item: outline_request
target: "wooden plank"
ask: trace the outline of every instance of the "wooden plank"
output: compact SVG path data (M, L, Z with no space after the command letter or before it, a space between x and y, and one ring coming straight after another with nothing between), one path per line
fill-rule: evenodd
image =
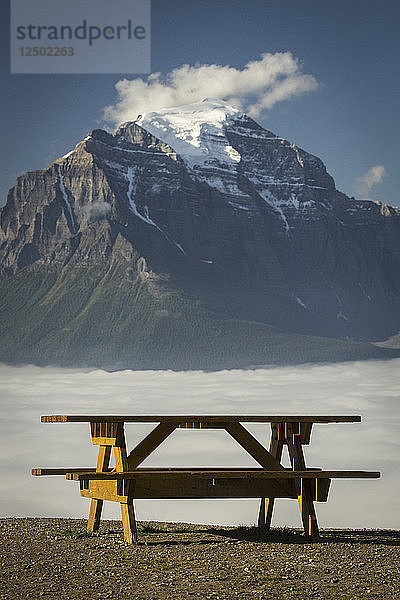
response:
M121 503L127 503L129 499L127 493L125 493L125 486L128 490L129 486L124 485L124 481L117 481L113 480L109 481L92 479L90 480L82 481L80 491L82 497L111 501ZM122 487L118 484L122 484Z
M118 421L119 422L107 421L96 422L90 421L90 427L93 445L115 446L119 446L119 441L121 434L121 426L124 427L124 422Z
M268 470L284 471L284 467L267 451L265 447L260 444L249 431L242 426L238 421L234 423L230 423L226 430L261 466ZM281 488L285 484L275 481L276 494L271 494L271 495L280 497L285 490Z
M265 447L260 444L252 434L239 423L230 423L226 430L263 468L270 470L284 470L284 468L277 459L272 456L266 449Z
M87 533L91 533L98 530L99 528L101 516L103 505L103 500L99 499L92 498L90 508L88 521L87 526Z
M268 531L270 529L275 501L275 497L271 496L266 498L261 498L258 517L258 527ZM283 438L282 434L283 424L280 423L276 424L271 422L271 435L269 451L272 456L280 462L281 462L283 447ZM305 424L306 427L311 426L313 425Z
M114 447L115 468L116 472L122 472L128 470L128 465L127 456L125 435L124 428L124 423L119 423L116 430L116 439Z
M91 533L99 529L103 505L103 499L93 496L91 502L88 521L87 528L88 533ZM99 449L98 458L96 468L96 473L101 473L109 469L110 454L111 448L108 446L100 446Z
M68 468L35 468L31 470L32 475L37 476L60 475L65 475L72 472L78 473L93 472L93 467L78 468L74 467L70 467ZM111 472L113 470L108 468L107 471Z
M111 447L102 445L99 448L98 458L97 462L96 471L99 472L109 471L109 464L111 452Z
M174 424L160 423L130 452L127 461L129 470L136 468L141 463L173 432L176 427Z
M128 471L120 473L114 472L79 472L75 471L66 473L66 479L75 481L98 480L150 479L153 477L162 477L166 480L177 479L184 477L194 479L273 479L321 479L344 478L380 478L380 472L354 470L338 471L309 470L295 471L288 469L270 471L261 469L249 470L211 470L197 471L190 469L183 469L169 470L171 469L148 470L143 468L133 471Z
M319 539L319 530L313 499L313 494L310 481L301 480L301 486L300 493L298 497L298 501L304 530L306 536L312 539Z
M181 477L177 478L167 478L153 474L148 478L139 478L134 481L128 479L100 480L92 479L80 482L81 488L81 496L89 498L93 498L122 503L126 503L133 499L153 499L234 498L254 498L271 494L273 483L271 479L230 478L226 479L221 478L211 479ZM297 499L300 487L299 482L292 479L280 480L285 482L286 492L277 497L281 497ZM318 480L318 501L326 501L327 497L323 484L332 480L326 479Z
M281 422L326 423L334 423L357 422L361 422L361 416L355 415L318 415L314 416L298 415L269 415L171 415L89 415L49 415L41 417L41 422L46 423L89 422L142 422L181 424L190 423L214 423L257 422L261 423L266 422L276 423Z
M321 501L325 502L328 500L328 496L332 479L322 478L317 478L314 480L310 480L313 498L314 501L322 502Z
M211 473L230 472L234 473L239 472L259 472L265 473L266 471L257 467L253 468L241 467L209 467L211 468L203 467L140 467L137 469L126 471L127 475L135 473L173 473L186 473L209 472ZM72 467L68 469L60 469L60 474L86 473L91 474L96 474L94 467L88 468L76 469ZM114 469L109 468L106 472L116 474ZM288 473L292 473L292 469L287 469ZM309 469L312 470L322 470L320 469ZM275 474L275 471L270 472Z
M122 502L120 506L121 510L121 514L124 532L124 538L127 543L131 544L138 541L138 537L135 516L134 511L133 504L122 504Z
M313 423L300 423L301 437L301 441L303 445L307 445L310 444L312 428L313 427Z
M64 423L68 421L68 416L64 415L51 415L49 416L41 416L41 422L43 423L64 422Z
M185 476L178 478L166 478L152 474L150 477L133 480L116 481L112 480L100 480L92 479L82 483L81 495L90 498L94 497L121 503L128 503L134 499L190 499L233 498L254 498L269 494L276 489L274 479L251 479L247 478L225 479L219 479L189 478ZM293 480L283 480L286 485L285 491L281 493L278 497L297 499L299 485ZM133 482L135 487L131 487ZM123 485L122 489L119 484Z
M124 533L124 540L128 543L138 542L138 538L132 493L135 488L135 481L128 481L123 478L121 482L116 482L116 493L129 496L128 504L120 502L120 507ZM116 473L123 473L129 469L124 427L124 423L119 423L117 427L116 443L114 447L115 469Z
M298 502L305 535L314 539L318 539L319 533L318 524L314 504L314 497L312 491L311 482L303 478L300 481L300 488L298 498ZM293 471L298 470L305 470L306 466L301 440L300 423L296 423L294 427L290 422L285 425L285 436Z
M223 471L230 472L244 472L242 471L251 472L253 471L258 472L265 472L265 470L258 467L137 467L139 468L127 471L129 473L154 472L158 473L171 472L189 472L193 473L198 472L219 472ZM84 471L89 471L93 472L95 469L85 469ZM75 470L72 468L67 472L72 472ZM292 472L291 469L287 469L289 473ZM317 471L322 469L309 469Z
M258 498L263 495L269 495L276 490L275 481L270 479L209 479L189 479L185 478L168 481L152 477L150 480L136 480L135 487L134 497L140 499L201 499L224 498ZM286 484L281 493L277 492L280 497L296 499L297 495L297 486L294 481L288 480L283 480Z

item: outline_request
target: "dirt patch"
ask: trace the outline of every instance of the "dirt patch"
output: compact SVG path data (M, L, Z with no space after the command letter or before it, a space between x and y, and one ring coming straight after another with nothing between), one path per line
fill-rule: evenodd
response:
M187 524L143 522L138 523L140 544L131 546L124 542L121 524L116 521L103 521L99 533L87 535L85 521L73 519L0 519L1 600L37 599L66 600L100 599L139 600L216 600L239 599L272 600L283 599L360 600L369 599L398 600L400 596L400 532L391 530L322 530L320 542L308 542L298 530L278 529L262 536L256 528L229 528Z

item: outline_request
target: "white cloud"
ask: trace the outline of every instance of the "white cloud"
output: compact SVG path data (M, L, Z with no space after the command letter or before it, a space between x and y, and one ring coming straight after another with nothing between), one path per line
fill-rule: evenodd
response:
M107 122L115 124L136 119L139 114L164 108L200 101L206 97L212 97L224 99L245 110L253 117L259 116L262 111L270 108L278 102L289 99L318 88L318 83L312 75L302 73L301 64L290 52L270 54L266 53L258 60L248 62L243 69L213 64L191 66L187 64L173 70L164 77L159 73L152 74L147 79L121 80L115 85L118 95L117 104L105 108L104 117Z
M375 185L381 183L386 174L386 168L382 165L376 165L371 167L368 171L358 178L356 182L356 189L357 193L366 198L368 198L371 188Z
M82 208L82 212L83 212L90 218L96 218L101 217L105 215L111 211L111 205L106 202L93 202L86 205Z
M127 371L110 373L98 370L0 366L0 393L2 412L0 431L3 447L0 457L0 498L1 514L11 516L86 517L89 503L80 497L77 486L63 477L31 477L31 467L95 466L97 449L91 445L88 423L41 424L39 418L45 414L362 414L363 423L315 425L310 446L304 448L309 466L326 468L380 470L383 475L381 480L353 480L333 481L329 502L316 505L321 527L345 527L400 528L398 500L400 490L399 456L400 382L398 377L400 360L372 361L264 369L223 371L214 373L158 371ZM254 466L252 459L224 432L209 430L178 430L146 460L147 466ZM137 517L143 519L230 524L255 523L257 514L258 500L176 501L136 501ZM274 526L300 526L297 504L293 501L277 501ZM128 447L132 448L152 426L127 424ZM268 425L253 425L248 427L264 445L268 437ZM106 501L104 517L119 519L119 506Z

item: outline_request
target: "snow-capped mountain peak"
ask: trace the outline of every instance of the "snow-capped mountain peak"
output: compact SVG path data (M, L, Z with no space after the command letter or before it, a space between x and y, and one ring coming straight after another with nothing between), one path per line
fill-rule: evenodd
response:
M23 174L9 193L6 206L0 210L0 279L3 301L1 360L74 365L77 361L109 368L212 368L228 368L282 362L384 356L372 346L355 347L353 341L329 343L330 337L371 340L386 339L400 330L400 210L350 198L339 192L321 160L264 128L237 109L220 100L208 99L196 104L154 112L122 125L114 134L98 129L92 132L71 151L44 170ZM11 332L22 323L28 332L17 345ZM298 334L314 335L311 354L309 341ZM105 317L97 328L98 316L103 309Z
M239 198L239 206L233 198L233 203L240 209L250 210L249 197L255 192L278 214L287 232L289 228L286 212L299 207L299 198L303 198L310 207L310 199L305 191L310 188L322 190L321 197L326 195L327 190L334 187L333 181L326 173L325 167L320 160L299 149L293 144L262 128L244 113L223 100L212 98L207 98L200 102L143 114L137 119L136 124L172 148L183 161L193 177L198 181L203 182L227 196Z
M200 102L177 107L163 109L159 111L146 113L140 116L136 123L153 135L165 142L179 154L189 168L194 170L218 166L229 171L233 169L240 160L240 155L230 144L225 133L225 129L233 120L242 118L243 114L240 110L219 99L207 98Z

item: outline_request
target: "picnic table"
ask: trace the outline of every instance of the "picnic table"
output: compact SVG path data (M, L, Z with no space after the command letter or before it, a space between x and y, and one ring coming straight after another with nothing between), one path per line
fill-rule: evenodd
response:
M41 417L42 423L58 423L89 422L93 445L99 446L96 468L36 468L31 470L34 476L55 475L65 475L67 480L79 482L81 496L91 499L87 532L97 531L99 527L104 499L120 503L125 540L130 544L138 540L133 501L137 499L261 498L257 526L269 530L276 498L292 498L298 501L305 535L313 539L320 537L314 503L327 501L330 484L333 478L380 478L380 472L353 470L327 470L306 467L303 446L310 444L313 425L318 424L361 422L361 416L297 416L211 415L151 415L109 416L54 415ZM261 466L254 468L202 468L178 468L138 467L175 429L188 429L219 429L227 431L252 457ZM125 423L158 423L128 454L126 443ZM269 449L259 442L242 423L270 423ZM288 451L291 467L287 468L280 463L285 445ZM115 468L109 468L112 448L114 453Z

